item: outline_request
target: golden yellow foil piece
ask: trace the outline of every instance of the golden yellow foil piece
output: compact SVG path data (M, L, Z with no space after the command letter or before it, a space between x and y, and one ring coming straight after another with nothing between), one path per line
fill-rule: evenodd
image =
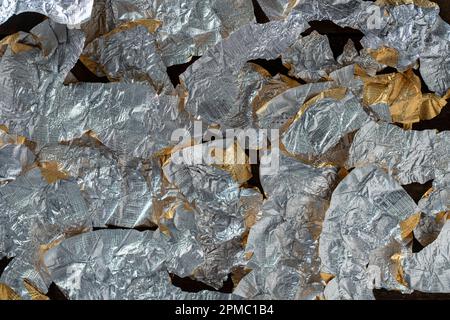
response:
M395 277L398 282L406 287L409 287L404 277L404 270L403 270L401 261L402 259L403 258L401 254L397 253L391 256L391 260L395 263L395 269L396 273Z
M396 67L398 63L399 57L399 53L396 49L387 47L382 47L378 49L368 49L368 52L378 63L392 67Z
M0 283L0 300L21 300L21 297L14 292L10 287L2 283Z
M41 292L36 288L34 286L29 280L25 279L24 280L24 285L30 296L32 300L49 300L49 299L46 295Z
M40 169L42 175L49 184L51 184L59 180L66 179L70 176L66 172L60 171L58 167L58 163L54 161L50 161L52 162L46 162L39 164Z
M242 184L246 182L252 178L251 167L249 163L249 160L243 148L237 143L233 143L224 150L216 148L211 151L213 157L220 161L221 165L218 165L218 167L224 170L229 172L233 179L237 182Z
M439 8L438 4L435 3L427 0L377 0L375 4L379 6L383 6L388 5L395 6L413 4L419 7L426 8Z
M6 37L0 41L0 56L3 56L4 52L5 52L7 47L9 46L13 54L17 54L17 53L29 51L33 49L33 46L32 46L18 42L20 41L20 33L16 33Z
M433 94L422 94L421 87L421 82L411 69L403 73L394 73L372 77L364 75L360 76L364 84L363 100L365 105L371 105L381 103L389 104L393 122L401 123L407 125L418 122L422 120L430 120L438 115L447 102L445 99Z
M407 219L401 222L400 223L401 235L402 239L407 239L412 233L420 221L421 214L420 212L411 216Z

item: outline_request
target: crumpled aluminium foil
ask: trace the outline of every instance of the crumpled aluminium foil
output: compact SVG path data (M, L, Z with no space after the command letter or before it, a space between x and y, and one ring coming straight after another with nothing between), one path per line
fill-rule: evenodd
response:
M365 122L369 121L369 117L362 107L361 103L352 93L348 93L342 100L337 100L333 98L328 98L322 99L305 108L301 108L293 122L283 135L282 141L287 151L296 156L302 156L311 159L319 157L330 151L343 138L348 134L359 129Z
M267 194L268 199L264 202L259 219L250 231L246 248L247 255L251 257L246 267L253 270L243 278L233 293L250 299L313 299L321 295L323 288L320 277L320 260L318 256L318 243L325 212L328 205L329 196L337 177L337 169L333 167L315 168L289 157L282 155L280 161L280 169L277 175L261 176L261 182L264 190Z
M419 252L408 255L402 260L402 265L405 279L411 288L423 292L450 292L450 262L449 258L450 244L450 221L447 221L437 239Z
M400 54L394 66L401 71L415 65L420 58L421 72L427 85L439 95L443 95L448 89L448 55L442 53L448 52L448 33L449 27L439 16L439 7L433 2L400 1L398 4L380 1L376 3L360 0L302 0L295 2L284 3L277 6L271 5L265 0L259 0L264 11L268 14L270 18L276 20L282 17L301 16L308 21L317 20L330 20L342 27L351 27L362 31L365 36L361 42L364 48L377 50L386 47L394 49ZM371 58L361 60L376 67L376 63L370 62Z
M45 113L52 98L57 92L57 87L61 86L65 77L75 64L82 50L84 39L82 32L75 30L68 30L65 26L46 20L32 29L29 34L25 37L24 41L32 46L30 50L13 54L9 47L0 61L0 72L2 80L0 84L0 94L2 98L0 105L1 124L6 126L11 134L21 135L32 140L31 133L36 122L36 118L39 113Z
M171 256L177 252L172 252L165 236L157 231L150 231L140 232L133 230L100 230L93 232L85 233L68 239L46 252L43 259L43 266L47 269L53 280L70 299L109 299L113 300L130 299L226 299L232 297L226 294L208 291L204 291L196 293L187 293L172 285L167 269L170 265Z
M241 82L239 78L242 69L249 60L260 59L275 59L299 38L300 34L308 27L305 21L301 19L290 19L285 22L272 22L264 24L249 24L240 29L208 51L182 74L181 79L188 94L185 106L186 110L195 117L200 118L209 124L218 124L226 128L232 128L239 127L244 128L252 126L252 122L246 116L253 110L246 110L240 101L241 95Z
M367 50L361 50L360 52L356 49L353 41L350 38L344 47L343 52L337 59L337 62L344 66L349 65L356 64L362 68L371 76L375 76L378 71L380 71L386 67L385 65L381 64L374 59L370 54L368 54Z
M76 179L87 205L93 227L104 227L108 225L131 228L136 227L151 226L151 215L153 207L153 198L158 192L160 173L156 167L146 170L142 164L127 164L117 160L108 150L81 146L52 145L41 149L39 153L39 163L47 163L56 162L59 170ZM144 174L150 177L150 186L146 180Z
M446 132L437 133L435 130L415 131L406 131L394 125L381 122L377 123L372 121L363 126L356 134L350 149L350 153L347 165L349 167L360 167L370 164L375 164L386 169L402 184L408 184L416 182L423 183L434 179L448 170L448 156L450 145L450 134Z
M424 246L426 246L435 240L438 236L446 222L446 220L450 211L450 167L444 174L436 177L433 181L432 187L422 198L419 202L419 207L422 213L421 219L414 232L415 238Z
M15 14L19 14L23 12L37 12L45 15L49 17L53 20L58 23L70 25L76 25L86 21L90 16L94 0L46 0L42 1L14 0L2 0L0 3L0 23L4 23L8 19Z
M252 3L246 0L178 0L172 1L158 0L154 1L146 0L137 1L131 0L107 0L105 9L113 12L107 14L106 23L112 24L113 28L125 22L143 19L154 19L160 21L161 25L157 32L158 46L162 52L162 58L166 66L186 63L194 56L201 56L211 47L243 26L255 21Z
M1 145L0 143L0 183L13 180L23 172L23 170L32 165L35 158L32 152L25 145L21 144L9 144Z
M235 180L230 172L223 168L217 166L200 163L199 164L193 163L189 164L172 160L168 162L163 168L164 174L170 183L176 186L189 203L196 209L196 223L203 233L205 243L217 244L241 236L245 230L245 213L261 200L261 195L258 190L241 188L241 183ZM172 157L181 157L182 155L201 156L210 146L204 144L186 148L176 152ZM211 145L215 146L217 142L212 142Z
M302 85L289 89L273 98L256 111L256 118L257 116L256 124L258 128L274 129L278 129L287 123L289 119L293 118L299 110L300 106L305 102L316 95L328 89L334 88L339 85L331 80L326 82L312 83Z
M216 140L212 142L185 148L175 152L163 167L164 174L168 181L179 190L178 199L164 214L167 218L160 221L177 243L179 235L188 232L192 235L193 246L199 245L204 259L196 268L192 277L219 289L230 272L235 268L245 265L243 242L244 234L250 226L249 223L259 211L262 201L262 194L254 188L246 188L241 185L246 181L236 181L234 172L242 172L238 175L239 179L246 175L243 171L247 170L243 165L212 165L180 162L176 160L182 157L193 160L200 154L215 150L217 158L217 148L229 146L229 141L224 141ZM247 180L252 176L247 174ZM224 153L224 159L228 155Z
M392 247L402 243L402 232L400 223L418 212L419 208L400 185L390 176L380 168L372 165L354 169L340 183L334 191L331 200L330 206L325 215L319 249L323 272L334 276L333 282L329 285L334 288L325 293L325 298L338 299L373 299L372 289L373 287L408 291L405 287L396 281L390 265L390 258L396 253L400 254L402 249L390 251ZM380 262L380 256L385 258Z
M420 72L429 89L443 96L450 87L450 61L449 57L450 47L450 26L439 17L436 24L435 24L433 32L428 36L427 41L428 42L426 47L420 58Z
M115 83L105 84L85 83L61 87L45 114L38 116L31 138L43 146L64 141L68 141L81 137L86 131L93 131L97 138L106 146L118 154L141 158L147 158L157 151L171 145L170 138L173 131L179 128L189 128L190 124L185 113L178 110L178 98L174 96L162 95L158 96L150 87L140 84ZM106 114L103 106L109 106Z
M89 229L89 213L85 202L75 181L71 180L60 180L50 184L45 179L39 168L34 168L10 183L0 187L0 204L2 208L0 236L2 240L2 246L0 256L15 257L16 262L10 265L2 275L0 281L9 285L21 295L26 297L26 291L21 281L28 276L44 293L50 283L33 269L38 260L39 246L57 241L66 235Z
M96 65L95 72L98 76L103 76L106 74L111 81L120 81L129 83L136 82L146 82L154 88L158 93L162 92L169 93L174 90L156 44L156 38L147 28L142 25L130 28L114 30L107 34L91 42L83 51L82 61L87 60ZM85 64L89 67L89 63Z
M282 62L290 69L289 74L295 77L300 78L308 82L316 82L327 77L330 72L337 68L337 63L334 58L327 36L319 34L317 31L313 31L310 35L299 39L282 54Z
M81 52L84 39L80 31L68 31L63 25L55 25L47 20L33 29L38 37L40 33L45 31L50 35L45 37L44 48L48 46L52 49L47 57L37 49L15 54L5 53L0 63L3 79L0 89L4 97L0 106L0 112L6 120L5 125L14 133L20 134L38 143L38 147L79 138L87 131L93 131L104 145L121 154L126 154L131 157L147 157L157 151L170 145L170 136L175 129L189 127L187 115L178 109L178 100L177 96L159 95L148 85L120 83L114 84L104 84L84 83L66 86L61 85L65 76L73 66ZM104 105L109 106L108 112L104 112ZM54 40L49 36L55 33ZM47 41L52 41L50 47ZM41 68L46 72L40 72Z

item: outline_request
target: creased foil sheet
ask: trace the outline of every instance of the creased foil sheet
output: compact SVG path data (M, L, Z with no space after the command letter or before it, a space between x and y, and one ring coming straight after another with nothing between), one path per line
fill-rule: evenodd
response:
M131 228L142 226L151 226L151 215L153 207L153 198L158 192L159 181L161 177L157 167L153 169L151 163L147 170L142 164L122 163L116 159L108 150L82 146L53 145L43 148L39 154L39 161L43 164L55 163L60 172L76 179L90 212L92 227L104 227L108 225ZM149 177L150 183L145 179Z
M313 31L310 35L301 38L288 48L282 55L283 64L290 68L289 74L302 79L308 82L315 82L326 77L332 71L337 68L337 64L334 58L327 36L322 35L315 31Z
M283 135L282 141L287 151L294 155L304 157L311 160L322 156L338 144L340 140L350 133L360 128L365 122L369 121L369 117L358 100L353 94L349 93L342 98L340 97L326 97L317 101L303 105L292 123Z
M195 244L200 246L204 261L198 265L192 277L219 289L233 268L245 265L243 245L243 238L245 233L251 226L260 208L263 196L256 188L245 188L242 184L252 177L247 165L235 164L237 159L231 162L229 150L243 150L233 147L232 141L216 141L188 147L174 153L163 168L164 174L167 179L180 193L175 196L179 199L165 211L159 221L160 228L162 228L177 241L178 235L187 232L191 233ZM224 151L222 160L226 164L198 164L194 162L198 155L207 154L218 160L220 150ZM192 159L192 163L177 163L182 156L186 159ZM233 156L240 157L233 152Z
M56 22L63 24L76 25L86 21L90 16L94 0L44 0L39 1L17 0L2 0L0 3L0 23L4 23L9 18L13 15L22 13L23 12L35 12L40 13L49 17Z
M31 151L23 144L6 144L4 145L0 145L0 183L3 182L13 180L23 172L27 167L31 166L35 158Z
M115 83L107 84L96 84L84 83L62 87L56 94L53 101L44 114L37 117L36 125L31 135L32 139L43 146L49 144L80 138L85 132L92 131L98 140L118 154L143 158L149 157L155 152L171 145L170 138L174 130L180 128L189 128L189 123L186 115L178 109L178 98L174 96L162 95L158 96L150 87L140 84ZM104 106L109 106L105 114Z
M233 293L250 299L313 299L322 294L323 288L320 277L320 260L318 256L318 244L322 223L331 191L337 177L337 169L333 167L315 168L286 156L281 156L279 173L275 176L262 176L261 181L263 188L267 194L267 198L261 210L260 217L250 231L246 248L246 254L250 259L246 267L253 270L241 280Z
M68 239L46 252L43 259L43 266L49 273L54 281L70 299L109 299L114 300L131 299L227 299L230 295L208 291L203 291L196 293L187 293L172 285L167 269L170 265L171 253L166 237L159 232L127 230L100 230L95 232L85 233Z
M384 123L369 122L356 133L350 151L347 167L360 167L370 164L375 164L386 169L402 184L408 184L416 182L423 183L434 179L448 170L448 157L450 145L450 136L449 132L444 132L438 133L434 130L416 131L406 131L392 124Z
M433 181L432 188L428 190L419 202L419 206L421 210L422 214L421 220L414 231L415 238L424 246L428 245L436 239L444 226L450 212L450 167L445 173L436 177Z
M423 292L450 292L450 263L449 259L450 243L450 221L447 221L437 239L419 252L414 254L408 255L403 259L402 264L405 279L411 288Z
M60 180L50 184L46 181L45 169L35 168L0 188L0 204L2 208L1 219L0 239L2 239L2 246L0 252L0 256L15 257L14 261L5 271L0 278L0 282L7 284L19 294L23 296L27 294L23 285L23 278L27 278L45 292L50 282L33 268L39 259L39 245L48 244L61 238L66 234L79 232L89 227L89 213L85 202L75 181L71 180Z
M420 79L414 74L412 70L409 70L404 73L394 73L369 77L363 75L360 79L364 82L363 97L364 104L370 106L375 104L384 103L389 105L392 121L404 124L410 124L418 122L422 120L430 120L438 115L447 103L446 99L440 97L434 94L423 94Z
M85 49L81 58L82 62L95 73L99 76L103 76L106 74L111 81L136 82L145 82L152 86L158 93L163 92L170 93L173 89L157 46L155 37L145 25L137 25L130 28L123 26L113 30L109 33L91 42Z
M195 117L199 117L207 123L218 124L224 127L239 127L243 128L252 126L252 122L247 115L252 112L241 103L241 84L240 77L241 71L247 61L257 59L275 59L298 39L299 35L308 27L304 19L291 19L285 22L272 22L265 24L249 24L235 32L207 52L191 66L187 70L181 77L188 95L185 107L187 111Z
M91 23L88 29L92 33L99 33L103 30L110 31L119 25L127 22L145 19L152 19L160 21L160 26L157 32L157 43L162 52L162 59L167 66L186 63L194 56L201 56L211 47L243 26L255 21L252 2L244 0L181 0L169 1L159 0L155 1L145 0L138 1L128 0L106 0L104 6L99 5L98 12L94 10L95 18L99 20L95 23Z
M175 185L190 204L194 206L197 210L198 218L198 223L208 241L212 243L218 243L230 240L238 236L242 235L245 230L245 211L249 209L246 203L246 198L253 194L257 198L261 199L258 191L254 189L246 190L241 187L241 183L235 180L229 171L216 165L176 163L178 161L170 161L163 168L165 176L169 182ZM209 145L197 145L189 147L175 153L172 157L193 157L204 152L208 152L209 147L215 149L217 142L213 142Z
M418 207L401 186L385 172L375 166L367 166L360 168L356 168L345 177L333 192L330 206L325 216L319 249L323 272L334 276L333 282L330 286L335 286L335 291L330 287L324 296L334 299L373 299L372 288L381 288L403 290L408 290L395 280L396 275L393 271L393 262L390 266L390 258L396 253L401 253L402 231L400 224L418 212Z

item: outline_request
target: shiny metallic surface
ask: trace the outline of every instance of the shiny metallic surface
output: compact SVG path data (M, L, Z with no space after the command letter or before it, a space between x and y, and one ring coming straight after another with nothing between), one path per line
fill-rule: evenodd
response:
M0 218L2 226L0 234L2 241L0 256L16 257L17 261L6 270L0 281L5 282L23 296L27 295L22 282L25 277L32 281L37 278L35 285L40 286L43 291L47 289L42 283L49 285L49 281L45 281L34 271L34 266L38 263L39 246L59 240L67 234L79 232L90 228L88 208L75 181L71 180L60 180L50 184L44 179L39 168L35 168L0 188L0 204L3 210Z
M338 144L340 140L350 133L359 129L364 123L369 121L369 117L356 97L350 93L345 96L342 100L338 100L331 98L326 98L318 101L310 106L300 114L296 118L284 134L282 138L283 144L291 154L312 158L320 157Z
M13 180L22 173L25 168L29 166L33 163L35 158L31 151L24 145L20 144L16 145L14 144L7 144L0 147L0 183Z
M449 255L450 173L450 134L444 130L419 130L446 119L449 95L450 25L440 18L438 6L426 0L169 0L66 0L40 1L0 0L0 23L21 12L38 12L49 18L23 31L4 35L0 42L0 257L9 263L0 275L0 291L6 291L9 298L46 299L53 282L68 299L174 299L374 299L376 289L394 290L408 295L414 291L450 293ZM354 28L341 43L321 26ZM415 185L428 183L433 188L414 194ZM202 286L205 290L193 293L189 283Z
M158 92L164 92L169 93L174 90L166 71L166 67L161 59L161 55L157 47L155 36L148 31L144 26L139 25L130 29L113 31L106 35L98 38L93 41L84 49L83 58L89 60L97 65L96 71L97 75L102 76L106 74L111 81L120 81L129 83L136 82L146 82Z
M18 14L24 12L37 12L46 15L56 22L61 24L76 25L86 21L90 16L94 0L51 0L39 1L17 0L2 0L0 3L0 23L4 23L8 18L15 14Z
M286 156L282 156L280 160L280 170L277 176L262 176L261 181L267 197L262 208L257 223L251 228L246 248L247 255L251 256L246 267L253 270L243 278L233 293L249 299L313 299L321 295L324 287L320 279L320 260L318 254L318 245L322 224L332 188L336 180L337 169L333 167L315 168Z
M121 164L108 150L97 148L78 146L53 145L42 149L39 154L40 163L58 162L59 170L76 179L89 210L93 227L104 227L108 225L129 228L151 225L151 220L153 189L147 182L143 174L143 165ZM150 169L144 173L149 176L153 185L158 185L157 175Z
M109 0L109 6L112 10L113 22L116 26L124 22L132 21L140 19L153 19L161 21L161 27L157 30L158 46L162 52L162 59L167 66L186 63L194 56L201 56L211 47L243 26L255 21L251 1L241 0L178 0L172 1L158 0L154 1L146 0L135 1L131 0Z
M319 251L322 265L321 271L335 276L334 284L338 289L338 295L331 294L330 297L341 299L373 299L372 287L401 290L408 290L404 286L397 282L389 266L391 256L402 251L402 241L400 223L419 211L419 209L403 188L383 170L373 165L354 169L344 178L333 192L330 205L325 216L320 242Z
M450 243L449 239L450 235L450 222L447 221L437 239L419 252L406 256L402 262L402 266L405 274L405 279L412 289L418 290L424 292L449 292L450 288L450 276L449 272L450 268L449 253L450 247Z
M172 285L167 271L172 253L166 239L162 233L149 231L141 232L133 230L100 230L93 232L85 233L68 239L45 253L43 264L48 270L53 280L70 299L106 299L111 300L134 299L226 299L230 295L208 291L202 291L198 293L187 293Z
M434 130L414 131L406 131L394 125L386 123L369 122L357 132L351 147L349 159L347 163L348 167L361 167L370 164L374 164L387 170L402 184L408 184L413 182L424 183L430 180L434 179L448 170L448 154L450 146L450 136L449 132L444 132L438 133Z
M301 38L288 48L282 55L282 61L290 70L289 74L296 77L304 80L307 82L316 82L327 77L330 72L337 68L337 64L334 58L327 36L322 35L315 31L313 31L310 35Z
M235 32L207 52L191 66L187 70L181 77L188 95L185 107L187 111L195 117L200 118L207 123L218 124L226 128L233 128L237 127L246 128L252 125L251 120L244 116L250 112L240 100L240 73L247 61L257 59L275 59L298 39L299 35L307 28L306 22L300 18L295 18L282 22L272 22L264 24L249 24Z
M266 103L265 103L263 107L256 111L257 122L257 126L261 128L265 128L278 129L287 123L289 119L293 118L299 110L301 105L308 100L321 92L338 86L335 82L327 81L328 82L313 83L302 85L289 89L275 97Z

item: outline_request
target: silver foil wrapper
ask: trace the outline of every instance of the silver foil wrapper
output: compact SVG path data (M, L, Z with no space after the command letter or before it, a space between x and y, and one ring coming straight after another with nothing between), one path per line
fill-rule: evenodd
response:
M404 286L397 282L393 272L390 259L395 253L400 254L402 241L400 223L418 212L419 208L400 185L383 170L373 165L354 169L342 180L333 193L330 206L326 213L321 236L319 250L322 266L321 271L335 276L325 296L332 299L374 299L371 288L382 287L387 289L408 290Z
M147 19L152 19L162 22L157 32L158 46L162 52L162 59L167 66L186 63L194 56L201 56L211 47L241 27L255 21L252 2L244 0L213 0L209 1L195 0L181 0L169 1L159 0L155 1L145 0L138 1L128 0L108 0L104 9L110 11L102 14L107 17L99 17L115 27L125 22Z
M172 145L170 139L173 131L180 128L189 128L190 124L187 119L187 115L178 109L178 98L174 96L162 95L158 96L150 87L140 84L113 83L109 84L97 84L83 83L60 88L54 97L51 104L43 115L38 115L36 124L30 137L41 146L79 138L88 131L92 131L103 144L118 154L130 157L147 158L156 152ZM104 106L108 106L107 113Z
M43 148L39 154L39 163L57 163L58 169L77 181L84 199L87 203L92 226L97 227L115 226L129 228L147 226L152 226L151 219L153 204L153 199L158 193L161 175L156 165L151 164L147 170L142 164L124 163L116 158L105 148L95 148L87 146L78 146L54 145ZM147 175L150 181L146 180Z
M91 12L94 0L49 0L39 1L17 0L2 0L0 3L0 23L3 23L12 16L24 12L36 12L48 16L57 23L71 25L77 25L89 19Z
M450 146L450 134L446 132L437 133L435 130L415 131L406 131L394 125L383 123L370 122L361 128L356 134L351 147L348 163L348 167L361 167L368 164L375 164L386 169L402 184L409 184L414 182L423 183L434 179L448 170L448 154Z
M120 28L94 40L84 49L82 59L88 59L88 61L95 64L95 70L98 76L102 76L106 75L111 81L120 81L129 83L134 82L145 82L152 86L158 93L162 92L169 93L174 90L161 57L160 52L157 47L156 38L147 28L142 25L138 25L129 29L120 30Z
M275 175L261 176L261 182L267 197L262 208L257 223L251 228L248 238L246 249L247 256L251 257L246 267L253 270L239 282L233 294L249 299L314 299L321 295L324 287L320 278L320 260L318 254L318 243L325 212L329 202L329 197L337 177L337 169L333 167L316 168L305 164L289 157L281 156L279 173Z
M218 166L201 163L187 163L181 160L190 158L195 161L195 157L201 156L211 148L215 148L218 143L217 141L209 144L197 145L183 149L172 155L172 161L169 161L163 168L164 173L169 182L176 186L189 203L197 209L197 215L196 219L199 227L204 234L205 240L210 243L215 244L230 240L243 234L245 230L245 213L249 210L246 198L251 197L261 200L261 195L258 190L241 188L241 183L235 180L230 172Z
M21 295L26 297L27 292L23 286L23 279L30 276L32 281L45 293L49 282L34 270L39 258L39 245L48 244L61 239L67 234L76 233L89 228L89 213L85 202L75 181L71 180L60 180L50 184L44 179L39 168L35 168L0 188L0 203L2 207L0 237L2 244L0 256L15 257L16 262L10 265L1 276L0 281L9 285Z
M8 47L0 62L0 72L1 76L0 91L2 98L0 105L0 115L2 119L2 124L9 128L10 134L19 134L31 140L31 132L36 123L38 114L47 112L52 97L57 94L57 88L61 87L66 76L75 64L82 50L84 42L84 37L81 31L73 30L68 30L65 26L46 20L32 29L29 34L24 35L23 42L30 45L31 49L27 51L15 53Z
M327 36L319 34L317 31L313 31L311 34L305 37L301 37L282 54L282 58L283 64L290 68L289 74L295 77L301 78L307 82L316 82L327 77L330 72L337 68L337 63L334 58Z
M446 293L450 291L450 263L449 259L450 243L450 221L447 221L437 239L419 252L408 255L403 259L402 263L405 279L411 288L422 292L439 293Z
M414 232L415 238L424 246L428 245L436 239L445 223L446 223L446 219L450 210L450 170L447 170L444 174L436 177L433 181L432 187L422 198L419 202L419 206L422 213L421 219Z
M328 81L327 82L311 83L289 89L275 97L263 105L260 109L256 111L257 122L256 123L259 128L274 129L278 129L282 127L297 114L301 105L308 100L321 92L338 86L334 81Z
M349 93L341 100L337 100L333 98L328 98L322 99L303 110L299 112L293 122L282 136L282 141L287 151L296 156L302 156L311 159L319 157L330 151L334 147L348 134L359 129L365 122L369 121L369 116L364 110L359 100L353 94Z
M306 29L307 25L303 19L290 19L285 22L272 22L265 24L249 24L235 32L207 52L180 76L188 95L185 106L186 110L195 117L197 117L210 124L218 124L226 128L233 128L238 127L245 128L253 125L247 115L253 110L247 110L241 101L240 76L241 70L249 60L260 59L275 59L299 38L300 33Z
M52 279L70 299L108 299L112 300L133 299L145 300L150 299L167 299L171 300L188 299L226 299L231 295L208 291L203 291L196 293L187 293L171 284L170 277L167 271L172 257L177 252L171 252L168 240L162 233L149 231L139 232L135 230L100 230L93 232L85 233L68 239L46 252L43 259L43 265L48 271Z

